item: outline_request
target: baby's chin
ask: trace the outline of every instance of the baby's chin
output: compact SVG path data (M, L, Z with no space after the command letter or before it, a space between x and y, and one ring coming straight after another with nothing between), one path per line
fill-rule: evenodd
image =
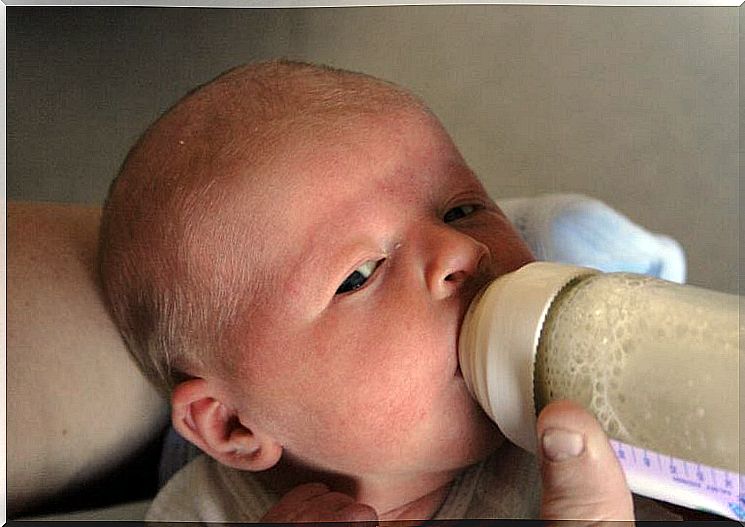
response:
M479 430L476 436L477 438L475 442L477 447L475 453L477 458L474 462L480 461L497 451L507 440L496 424L487 417L486 414L481 414L483 419L480 424Z
M476 442L486 445L485 447L490 453L496 450L507 440L495 422L490 418L473 397L465 388L465 382L463 382L464 388L466 390L469 408L468 413L473 424L474 434L476 438Z
M497 426L481 409L477 404L465 411L466 421L461 424L464 432L455 443L451 444L454 454L451 459L461 467L469 466L481 462L495 452L505 443L506 439Z

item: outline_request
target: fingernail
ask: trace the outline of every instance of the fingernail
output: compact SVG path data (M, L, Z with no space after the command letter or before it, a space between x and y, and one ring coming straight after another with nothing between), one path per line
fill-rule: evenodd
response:
M562 429L550 428L545 430L542 439L542 445L544 456L552 461L558 462L579 456L584 451L584 440L581 434Z

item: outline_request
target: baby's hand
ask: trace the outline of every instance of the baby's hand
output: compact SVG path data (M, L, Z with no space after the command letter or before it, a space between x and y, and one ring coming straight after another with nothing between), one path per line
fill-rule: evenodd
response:
M331 491L327 486L321 483L307 483L294 488L280 499L278 503L267 512L261 521L273 523L318 521L319 522L342 521L374 521L378 519L377 512L371 507L361 503L355 502L353 498L343 493Z
M563 519L599 521L610 520L634 521L633 501L620 465L603 431L595 418L578 405L568 401L557 401L546 406L539 416L537 426L541 465L543 492L541 510L541 517L548 520Z

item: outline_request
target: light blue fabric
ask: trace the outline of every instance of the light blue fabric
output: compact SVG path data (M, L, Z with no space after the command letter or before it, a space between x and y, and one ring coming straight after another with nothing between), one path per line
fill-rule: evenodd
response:
M630 272L648 275L683 284L686 278L686 262L685 253L678 242L667 236L650 232L601 201L579 194L547 194L535 197L498 200L499 205L521 234L538 260L554 261L595 268L605 272Z

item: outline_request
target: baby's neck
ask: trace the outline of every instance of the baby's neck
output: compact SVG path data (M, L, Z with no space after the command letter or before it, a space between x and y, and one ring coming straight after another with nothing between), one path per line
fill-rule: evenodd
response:
M351 496L357 501L371 506L377 511L380 520L431 519L445 501L453 481L461 471L457 470L424 475L400 476L391 478L371 477L354 478L315 470L283 459L278 465L267 471L256 473L262 482L281 497L297 486L305 483L320 482L328 485L331 489Z
M453 481L458 476L459 470L450 472L415 476L411 478L401 478L381 480L375 478L359 480L353 496L358 501L369 505L376 509L380 520L403 520L412 519L416 520L431 519L445 501Z

